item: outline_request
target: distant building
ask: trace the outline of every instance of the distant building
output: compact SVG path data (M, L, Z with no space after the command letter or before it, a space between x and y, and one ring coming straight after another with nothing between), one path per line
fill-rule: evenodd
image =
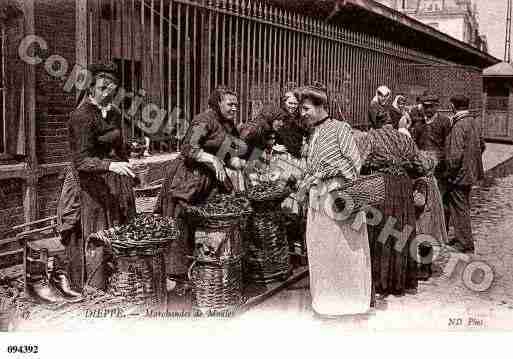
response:
M479 34L479 21L477 15L477 11L476 4L472 4L472 0L377 0L377 2L394 9L414 18L419 21L470 45L474 46L482 51L487 52L488 49L486 37Z

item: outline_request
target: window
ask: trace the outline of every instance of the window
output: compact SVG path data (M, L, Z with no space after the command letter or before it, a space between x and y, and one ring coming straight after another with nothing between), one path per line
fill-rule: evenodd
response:
M440 0L433 0L429 1L425 1L423 4L423 10L427 12L436 12L442 10L443 8L442 4Z
M436 29L439 29L439 23L435 22L431 22L433 23L428 23L427 25Z
M4 154L7 152L6 145L7 130L6 125L6 74L5 68L6 66L6 35L5 26L0 22L0 127L1 131L0 142L0 153Z

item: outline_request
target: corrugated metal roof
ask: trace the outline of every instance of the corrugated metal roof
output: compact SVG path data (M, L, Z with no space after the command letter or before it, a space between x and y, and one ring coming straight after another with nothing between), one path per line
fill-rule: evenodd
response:
M506 62L501 62L497 64L489 67L483 70L483 76L486 77L513 77L513 66L510 64Z

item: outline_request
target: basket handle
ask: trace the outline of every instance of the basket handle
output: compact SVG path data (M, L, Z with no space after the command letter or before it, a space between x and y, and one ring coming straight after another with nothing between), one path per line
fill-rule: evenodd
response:
M197 260L194 260L190 267L189 268L187 272L188 281L191 282L192 282L192 271L197 262Z

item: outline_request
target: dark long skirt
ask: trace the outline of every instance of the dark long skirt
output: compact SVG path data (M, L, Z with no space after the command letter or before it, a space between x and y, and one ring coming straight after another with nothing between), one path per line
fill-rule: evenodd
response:
M88 254L85 250L85 244L90 234L118 225L127 223L136 213L132 179L109 172L101 175L93 174L83 174L79 177L78 173L73 168L69 168L66 174L57 211L62 242L66 249L68 268L60 268L68 271L73 287L77 290L82 290L85 283L100 289L105 290L110 272L107 264L111 258L109 249L99 248L92 254Z
M192 261L189 257L193 255L194 245L194 230L183 214L183 207L186 205L196 205L206 201L210 197L221 191L226 192L218 185L213 172L203 165L188 162L181 156L172 161L166 171L166 178L158 197L154 212L167 217L171 217L176 219L181 233L178 239L170 243L166 251L166 274L176 277L184 277L186 274Z
M125 224L136 214L135 203L135 197L133 191L133 181L130 177L122 176L112 173L108 173L100 176L104 180L97 182L96 180L89 182L80 179L81 189L81 219L82 235L85 243L90 234L119 225ZM92 286L102 290L106 288L108 279L111 273L109 265L112 257L109 248L100 247L93 253L86 252L85 258L87 283Z
M411 242L415 237L415 211L412 199L413 186L410 178L401 176L393 176L387 175L385 186L385 208L380 208L383 218L379 225L368 225L368 229L371 254L373 285L376 293L386 295L390 294L403 295L407 289L417 289L417 259L409 253L416 253L415 249L410 251ZM395 218L394 229L402 233L398 236L386 236L384 229L387 222ZM407 225L410 231L402 231Z

